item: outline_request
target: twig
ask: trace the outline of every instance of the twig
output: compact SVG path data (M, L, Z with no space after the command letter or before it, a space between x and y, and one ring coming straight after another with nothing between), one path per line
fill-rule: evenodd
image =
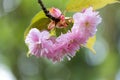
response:
M44 5L42 1L43 0L38 0L38 2L40 5L46 16L56 22L59 22L61 20L58 18L56 18L51 15Z

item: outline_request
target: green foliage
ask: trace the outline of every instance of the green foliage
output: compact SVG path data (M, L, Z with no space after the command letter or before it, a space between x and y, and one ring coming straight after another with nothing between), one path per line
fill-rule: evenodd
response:
M117 0L70 0L66 8L67 11L81 11L81 10L86 8L90 6L91 6L95 9L99 9L102 8L108 4L110 4L118 2Z
M29 26L26 30L24 35L25 37L31 28L36 28L40 30L44 30L47 29L48 24L50 23L50 19L46 17L46 16L43 11L41 11L35 15L32 20Z
M32 20L30 24L26 30L24 34L24 36L25 38L31 28L36 28L42 31L43 30L47 30L48 26L50 22L50 19L47 17L46 16L43 11L41 11L35 15ZM68 25L66 28L63 28L59 29L61 28L56 28L50 31L51 35L56 36L58 36L62 34L60 33L65 33L69 30L70 30L73 24L74 23L69 23L69 20L68 22L69 19L66 19L66 21Z
M37 58L33 56L30 58L26 58L27 47L25 45L23 39L23 35L24 31L28 24L30 20L32 15L33 15L40 9L39 5L36 0L14 0L16 1L9 0L9 2L13 4L17 1L21 1L20 5L15 9L17 10L12 10L12 12L6 14L2 17L0 16L0 43L0 66L3 72L2 64L8 64L4 67L8 67L12 73L9 75L13 74L15 76L16 80L115 80L117 74L119 69L120 69L120 56L118 51L120 48L119 40L118 40L120 32L120 26L116 26L120 24L120 5L118 4L112 5L105 8L100 11L102 12L100 12L104 19L104 21L101 26L98 30L102 30L97 32L97 37L99 40L100 36L98 35L102 35L104 39L107 43L106 44L108 45L107 56L103 62L101 64L97 65L92 65L90 62L88 65L87 61L88 61L86 57L88 54L86 51L86 49L82 48L81 49L71 61L65 60L63 62L59 63L53 64L48 60L40 58ZM48 7L55 7L60 8L63 12L64 8L64 3L62 3L62 1L66 3L68 3L65 1L70 1L70 0L42 0L47 2L44 4ZM9 3L4 0L0 0L0 6L3 6L2 2ZM98 52L103 50L100 46L96 46L99 48L99 51L95 51ZM102 55L97 57L103 59ZM100 59L94 59L94 61L98 61ZM40 22L41 25L43 21ZM0 7L1 10L3 8L1 7ZM85 56L85 52L87 53ZM86 0L84 0L85 3ZM69 13L65 14L68 15L68 14ZM107 53L102 53L105 54Z

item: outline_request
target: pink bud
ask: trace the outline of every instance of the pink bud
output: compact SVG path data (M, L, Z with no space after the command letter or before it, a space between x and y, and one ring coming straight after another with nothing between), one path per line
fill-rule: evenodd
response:
M56 18L59 18L61 16L61 12L58 8L54 8L54 7L49 10L49 11L52 16Z

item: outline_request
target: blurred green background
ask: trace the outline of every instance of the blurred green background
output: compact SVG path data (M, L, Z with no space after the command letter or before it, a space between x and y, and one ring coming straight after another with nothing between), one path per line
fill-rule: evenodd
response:
M97 53L96 55L92 54L88 49L82 48L80 50L76 55L76 56L69 61L66 59L63 61L59 63L54 64L50 61L46 59L42 58L37 58L33 56L29 58L26 57L27 49L27 47L24 42L24 32L31 20L34 15L41 10L39 5L36 0L0 0L0 80L120 80L120 28L120 4L118 3L111 5L109 5L99 10L101 15L103 19L102 23L99 25L97 35L97 39L96 43L94 47ZM51 7L55 7L60 8L63 12L65 9L66 4L70 0L43 0L43 1L47 8ZM67 16L71 16L72 13L67 13Z

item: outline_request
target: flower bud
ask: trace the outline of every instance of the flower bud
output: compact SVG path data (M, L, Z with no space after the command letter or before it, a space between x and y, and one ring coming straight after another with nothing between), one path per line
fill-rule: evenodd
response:
M61 16L61 12L58 8L54 8L54 7L49 10L49 11L52 16L56 18L59 18Z

